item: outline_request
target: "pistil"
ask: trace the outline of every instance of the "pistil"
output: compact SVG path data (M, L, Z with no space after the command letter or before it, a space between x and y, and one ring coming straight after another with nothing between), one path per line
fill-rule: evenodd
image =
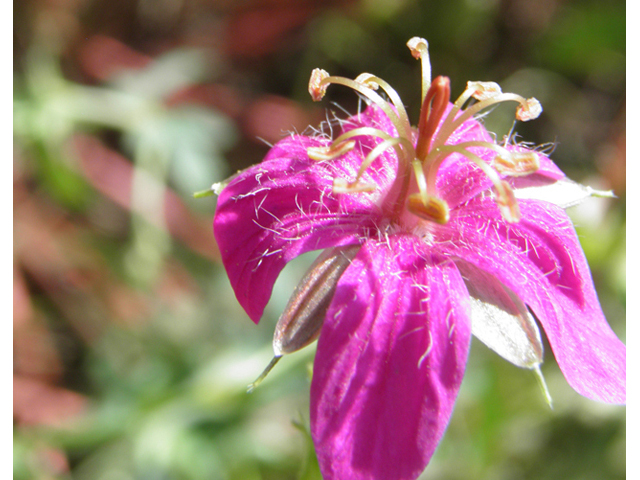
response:
M422 105L418 128L418 139L416 147L416 157L422 161L426 158L430 148L433 136L446 109L450 99L450 80L446 77L438 76L430 86Z

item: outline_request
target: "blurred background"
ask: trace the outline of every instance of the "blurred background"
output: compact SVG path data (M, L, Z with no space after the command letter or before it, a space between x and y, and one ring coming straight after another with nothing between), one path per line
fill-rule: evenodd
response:
M328 110L354 112L359 100L350 90L332 86L322 104L312 104L306 89L310 71L317 66L352 78L365 71L381 76L398 90L416 124L420 92L420 66L404 45L412 35L429 40L434 75L449 75L455 97L469 80L498 81L505 90L539 98L545 111L537 121L517 125L522 138L536 144L554 144L552 157L571 178L599 189L614 189L617 199L592 199L570 211L588 257L602 306L613 329L625 341L625 35L625 2L606 0L24 0L14 2L13 289L13 359L14 479L143 480L187 480L320 479L308 431L309 375L314 346L283 359L254 393L246 395L246 387L270 360L272 328L311 256L294 261L281 275L261 325L255 326L237 304L222 267L211 227L216 198L194 199L192 194L263 158L270 145L288 133L320 123ZM555 405L549 410L532 374L512 366L474 340L463 386L448 431L423 477L427 479L625 479L625 409L583 399L566 384L547 345L544 371ZM514 109L505 105L485 120L500 139L510 129Z

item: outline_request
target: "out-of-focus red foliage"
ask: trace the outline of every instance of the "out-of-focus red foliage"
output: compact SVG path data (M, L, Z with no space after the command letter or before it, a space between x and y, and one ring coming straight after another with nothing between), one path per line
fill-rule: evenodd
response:
M108 148L93 136L77 134L74 139L74 145L80 159L82 171L87 179L97 190L120 206L127 210L131 210L131 201L132 183L134 170L132 164L114 150ZM164 219L169 232L176 238L204 257L213 260L219 260L219 253L211 232L210 220L197 215L189 210L178 196L167 187L165 191ZM149 216L148 220L153 224L156 220ZM143 209L136 212L145 216Z
M285 47L292 43L296 44L300 42L300 30L313 16L326 9L353 3L353 0L256 0L248 2L237 3L233 2L221 2L229 5L228 18L224 32L225 46L225 52L231 56L245 59L266 56Z
M60 56L62 66L69 80L100 85L122 73L148 68L158 54L180 46L205 48L223 56L230 65L241 65L239 72L228 72L214 82L189 85L170 94L165 100L167 108L190 104L217 110L235 123L247 143L275 142L289 131L301 131L319 119L286 97L238 88L238 77L250 73L256 61L284 50L293 51L303 48L304 25L324 10L351 4L354 0L256 0L247 2L186 0L177 10L146 11L136 1L32 0L19 4L16 14L16 53L19 66L23 58L19 56L35 44L45 45ZM98 232L88 219L50 203L45 193L37 187L28 170L14 179L14 420L20 426L57 425L86 411L88 398L67 388L64 378L69 374L61 343L56 340L56 321L70 331L79 344L94 345L110 322L119 322L121 326L140 324L158 308L157 297L169 304L183 292L197 292L198 288L188 272L177 263L169 260L149 293L133 290L115 275L103 256L87 239ZM78 173L108 202L118 206L125 221L132 208L131 193L134 164L97 132L77 132L66 142L77 161ZM163 227L171 236L202 257L215 262L220 260L209 219L191 210L175 192L165 186ZM69 470L62 452L50 449L41 453L55 473ZM33 303L46 305L45 311Z
M151 57L136 51L114 38L103 35L95 35L87 39L86 43L82 44L79 49L78 56L78 60L85 73L94 79L102 81L108 80L120 72L124 71L142 69L152 61Z

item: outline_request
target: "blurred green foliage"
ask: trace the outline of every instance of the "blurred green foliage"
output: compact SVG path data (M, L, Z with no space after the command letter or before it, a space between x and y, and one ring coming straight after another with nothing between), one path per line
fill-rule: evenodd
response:
M330 89L324 105L312 105L306 92L309 73L316 66L351 78L366 70L381 76L397 89L414 118L419 108L419 65L404 46L409 37L419 35L429 40L434 74L450 75L454 96L470 80L497 80L504 89L539 98L546 112L539 120L518 127L524 139L539 144L554 143L553 159L575 180L616 191L618 199L594 199L570 212L576 222L607 319L621 338L625 339L625 5L622 1L494 0L378 0L315 2L164 1L154 5L145 0L53 2L30 0L14 6L14 478L99 480L122 479L320 479L308 431L309 373L314 346L285 358L251 396L245 388L270 360L273 325L312 256L297 259L282 273L260 326L253 325L237 304L218 258L210 226L216 201L190 197L237 169L260 161L268 147L255 138L299 128L323 119L325 109L356 111L359 100L345 89ZM424 479L625 479L625 409L586 401L567 386L548 347L544 369L555 407L547 408L533 375L508 364L474 341L464 383L447 433L424 475ZM486 123L500 138L510 129L510 113L497 109Z

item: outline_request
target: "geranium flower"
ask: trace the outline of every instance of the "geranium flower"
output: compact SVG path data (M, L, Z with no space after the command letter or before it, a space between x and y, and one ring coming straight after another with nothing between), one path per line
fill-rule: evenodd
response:
M288 261L304 252L325 249L294 293L273 337L276 359L319 337L311 387L311 431L324 479L415 479L427 465L447 426L464 373L472 333L513 364L539 372L543 350L534 316L544 328L559 367L574 390L587 397L608 403L625 403L626 348L609 327L600 307L587 264L571 222L563 208L598 193L568 180L549 158L541 152L508 139L499 145L476 118L486 108L508 100L517 102L516 118L525 122L541 114L539 102L501 91L496 83L472 82L454 103L449 102L449 79L438 76L431 84L427 42L416 37L407 43L415 57L422 59L423 100L418 127L413 129L398 94L383 80L365 73L353 81L315 69L310 80L310 93L318 101L330 84L344 84L362 94L369 106L349 119L327 125L330 131L290 136L275 144L262 163L239 173L221 188L213 229L236 297L253 321L258 323L278 275ZM388 101L376 92L382 88Z

